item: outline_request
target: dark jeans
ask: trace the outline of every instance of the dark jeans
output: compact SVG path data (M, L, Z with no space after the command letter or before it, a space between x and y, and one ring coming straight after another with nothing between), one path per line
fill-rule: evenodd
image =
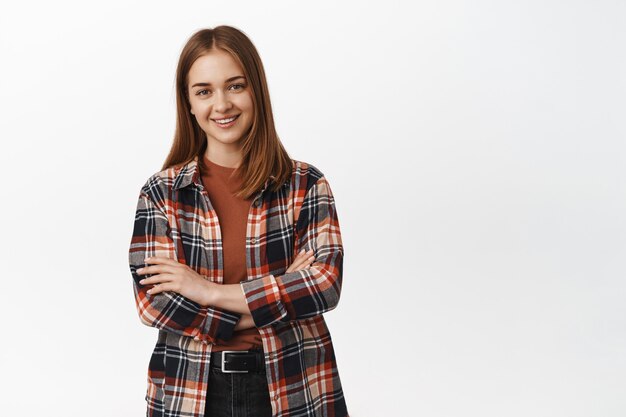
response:
M205 417L272 417L272 411L268 386L265 371L260 372L256 371L245 373L223 373L218 369L211 367L208 388Z

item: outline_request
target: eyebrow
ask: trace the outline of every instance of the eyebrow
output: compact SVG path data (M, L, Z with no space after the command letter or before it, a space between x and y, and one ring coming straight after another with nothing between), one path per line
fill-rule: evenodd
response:
M224 82L227 83L239 78L244 78L245 80L245 77L241 75L237 75L229 78ZM211 83L206 82L203 82L199 83L193 84L191 88L198 86L211 86Z

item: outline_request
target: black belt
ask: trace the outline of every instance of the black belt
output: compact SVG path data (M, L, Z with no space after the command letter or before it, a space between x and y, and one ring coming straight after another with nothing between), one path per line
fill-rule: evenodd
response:
M222 372L227 373L236 373L240 372L244 373L249 372L255 372L264 371L265 369L264 355L263 350L253 349L255 350L241 351L219 351L211 353L211 368L218 369Z

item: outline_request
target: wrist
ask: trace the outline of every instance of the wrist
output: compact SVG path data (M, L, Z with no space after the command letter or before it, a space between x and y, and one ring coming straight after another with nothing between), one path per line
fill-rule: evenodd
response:
M204 288L204 293L202 306L205 307L214 306L216 301L219 289L219 285L213 282L206 280Z

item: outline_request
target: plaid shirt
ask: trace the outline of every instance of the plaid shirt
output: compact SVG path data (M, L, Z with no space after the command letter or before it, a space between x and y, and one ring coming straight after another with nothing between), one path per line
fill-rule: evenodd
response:
M292 178L272 193L267 187L273 178L269 178L253 200L248 216L246 244L247 279L240 283L255 324L261 334L273 417L348 417L331 337L322 314L338 306L342 282L343 248L333 194L326 178L316 167L305 162L293 160ZM149 177L139 194L129 252L129 261L137 312L142 323L159 329L158 338L149 362L146 394L147 416L172 417L203 417L208 389L210 353L216 339L229 340L241 314L211 306L205 307L171 290L152 295L145 293L151 285L139 285L139 280L150 275L139 276L135 270L145 266L144 258L148 256L169 257L187 265L212 282L223 284L223 250L218 219L202 184L197 157L185 165L168 168ZM299 251L313 248L315 260L309 269L285 273Z

